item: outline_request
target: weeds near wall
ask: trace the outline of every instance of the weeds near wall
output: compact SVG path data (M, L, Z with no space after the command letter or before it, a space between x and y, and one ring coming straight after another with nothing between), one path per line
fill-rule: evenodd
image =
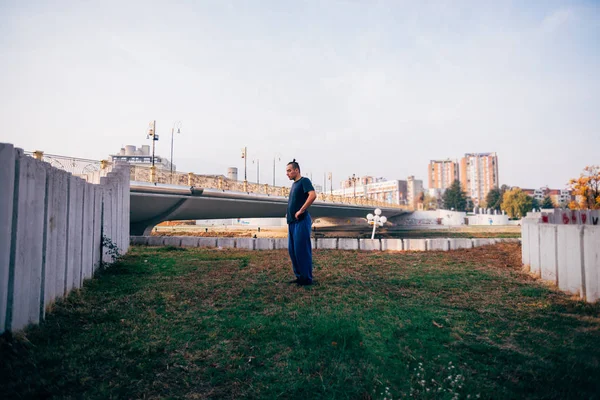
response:
M105 248L108 255L111 259L112 263L116 262L122 255L121 251L117 245L113 242L111 238L106 236L107 235L103 235L102 238L102 247L104 250Z

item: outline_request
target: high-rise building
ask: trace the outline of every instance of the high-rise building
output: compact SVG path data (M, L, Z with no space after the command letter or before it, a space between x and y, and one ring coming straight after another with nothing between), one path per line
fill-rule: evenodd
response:
M468 153L461 159L460 166L460 171L459 175L462 188L473 201L474 205L479 205L485 202L485 198L490 190L499 186L498 169L498 158L495 152L490 153Z
M441 189L442 192L449 187L450 187L455 180L459 180L459 165L457 161L449 160L431 160L428 169L428 189Z
M412 176L407 177L407 199L408 205L416 209L418 201L420 195L423 190L423 180L417 180Z

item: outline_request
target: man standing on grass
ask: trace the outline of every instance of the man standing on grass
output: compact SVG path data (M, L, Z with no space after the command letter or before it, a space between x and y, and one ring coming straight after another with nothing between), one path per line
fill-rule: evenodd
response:
M296 279L289 282L304 286L311 285L313 280L312 271L312 253L310 236L312 221L310 215L307 211L317 197L313 185L309 179L301 176L300 167L295 159L286 165L286 173L289 179L294 181L290 190L286 217L288 225L288 248L294 272Z

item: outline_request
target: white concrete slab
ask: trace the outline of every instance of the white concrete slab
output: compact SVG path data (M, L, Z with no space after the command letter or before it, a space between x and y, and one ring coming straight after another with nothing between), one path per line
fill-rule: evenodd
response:
M427 251L427 240L425 239L403 239L404 247L405 250L412 251Z
M536 275L541 275L540 245L539 233L540 223L534 223L528 225L529 241L529 250L530 272Z
M339 238L338 241L338 249L343 250L358 250L359 248L359 243L358 239L343 238Z
M276 250L287 249L288 249L288 238L277 238L275 239L274 240L274 247Z
M188 247L193 248L198 247L198 240L200 238L193 236L185 236L181 237L181 246L184 247Z
M428 251L448 251L450 247L449 243L449 239L443 238L437 238L435 239L427 239L427 247Z
M131 243L132 245L141 246L147 246L149 237L147 236L131 236Z
M359 249L363 251L380 251L381 249L381 243L379 239L360 239L359 242Z
M449 246L450 250L467 249L473 248L473 244L472 239L466 238L457 238L455 239L449 239Z
M558 277L557 248L557 225L553 224L540 224L539 228L540 246L540 261L541 279L549 281L556 284Z
M103 189L98 185L93 185L94 197L94 211L93 244L93 256L92 256L94 272L97 271L101 264L101 243L102 221L102 215Z
M479 247L483 246L492 245L496 243L494 239L484 238L474 238L472 239L473 245L473 247Z
M233 238L217 238L217 247L220 248L235 248L236 242L237 241Z
M43 304L41 297L42 271L42 257L45 198L46 171L41 162L26 156L17 156L15 191L17 191L13 229L13 239L9 281L10 287L12 277L13 290L11 299L9 290L8 307L8 322L6 328L15 331L23 329L30 323L38 323L40 319L40 309Z
M163 246L164 244L164 236L149 236L148 239L147 244L148 242L148 246Z
M82 279L84 280L92 278L93 274L93 246L94 224L94 192L93 185L88 183L84 183L83 223L82 250Z
M6 313L8 305L9 274L9 270L12 236L13 204L15 175L15 150L12 144L0 143L0 244L0 335L5 331Z
M381 239L381 243L382 251L402 251L403 249L403 244L402 239Z
M530 258L529 254L530 250L530 243L529 228L530 222L523 218L521 228L521 236L522 244L521 248L522 262L523 266L530 268Z
M557 228L557 248L558 270L558 285L560 289L566 292L582 296L583 292L582 272L583 268L582 239L583 229L581 225L559 225Z
M217 246L217 238L201 237L199 238L198 239L198 247L201 248L216 248Z
M588 225L584 229L583 243L584 253L584 269L585 289L586 301L593 302L600 300L600 226Z
M236 248L241 249L250 250L254 250L254 244L255 246L254 240L256 239L250 238L236 238Z
M273 250L274 248L274 244L273 239L269 238L258 238L256 239L255 240L255 249L258 250Z
M47 211L46 209L44 256L43 260L44 306L42 310L42 318L45 317L45 313L46 307L64 294L64 280L66 264L67 211L67 196L68 174L63 171L52 168L48 165L47 168L47 188L46 197Z
M316 244L318 249L337 249L337 245L338 239L336 238L318 238Z
M163 241L163 245L168 246L180 247L181 245L181 237L175 236L165 236Z

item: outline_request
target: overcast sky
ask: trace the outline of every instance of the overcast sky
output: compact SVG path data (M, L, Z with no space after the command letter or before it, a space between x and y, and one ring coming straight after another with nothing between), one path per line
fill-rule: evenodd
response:
M324 173L332 170L336 188L340 180L354 173L404 180L410 174L427 182L427 165L430 159L459 159L467 152L498 152L501 184L525 187L564 187L569 178L578 176L586 165L600 163L600 1L360 1L356 0L190 1L0 1L0 140L30 150L95 159L105 158L127 144L151 144L145 137L149 121L157 119L157 154L170 155L170 134L174 121L182 120L182 134L175 137L174 160L179 170L200 173L226 173L226 167L237 166L243 178L242 146L248 146L249 159L260 158L261 182L272 182L274 154L279 153L283 162L277 164L277 184L285 184L284 162L296 157L304 173L321 185ZM256 167L249 162L248 179L256 180Z

